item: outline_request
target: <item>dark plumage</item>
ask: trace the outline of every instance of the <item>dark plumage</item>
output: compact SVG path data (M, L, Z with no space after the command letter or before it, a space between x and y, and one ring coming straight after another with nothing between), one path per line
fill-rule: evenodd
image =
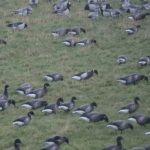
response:
M3 95L0 95L0 101L3 100L7 100L9 95L8 96L8 91L9 85L5 85L4 88Z
M22 22L14 22L7 25L7 26L13 29L16 29L21 30L27 28L28 26L26 23Z
M15 101L13 100L1 100L0 103L0 110L3 111L11 105L11 104L15 106Z
M2 44L6 45L7 43L8 42L2 39L0 39L0 44Z
M7 150L20 150L20 146L22 143L23 142L19 139L15 139L14 144L14 146L10 148L4 149Z
M50 81L62 81L63 79L63 75L62 75L58 73L51 73L49 74L48 74L45 76L44 77L45 80Z

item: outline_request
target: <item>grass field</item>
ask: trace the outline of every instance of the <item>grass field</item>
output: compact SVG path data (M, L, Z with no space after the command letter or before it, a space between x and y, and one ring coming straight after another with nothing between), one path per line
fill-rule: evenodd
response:
M136 85L126 86L120 84L115 81L118 77L132 73L139 73L144 74L150 77L150 71L149 66L142 68L137 65L138 59L142 56L149 55L150 33L149 31L150 21L149 15L146 19L136 22L127 19L127 14L124 14L118 18L111 18L99 17L97 21L92 21L87 18L87 14L84 10L85 1L78 2L73 0L71 9L70 16L59 16L52 14L52 6L55 1L41 0L37 8L34 8L32 14L26 17L21 17L16 15L12 15L12 11L28 3L24 0L0 0L0 37L7 40L8 45L0 45L0 68L1 72L0 81L0 91L3 92L3 88L6 83L10 84L9 92L10 98L16 100L18 107L29 98L17 95L15 90L22 82L29 82L35 87L40 87L44 85L43 76L51 72L58 72L64 74L64 81L50 83L49 93L43 98L53 103L58 97L62 97L67 100L73 96L77 96L76 106L93 101L97 102L98 106L95 111L106 113L109 117L110 121L121 119L127 119L128 115L117 114L118 109L132 100L135 95L141 97L140 106L141 106L137 113L150 114L150 100L149 96L150 84L143 81ZM12 145L15 138L19 138L23 141L22 150L36 150L42 148L44 139L51 135L58 134L68 136L71 144L62 146L62 150L97 150L102 148L109 143L114 143L116 136L120 134L106 128L106 122L94 123L87 123L80 120L78 116L68 113L59 112L55 115L45 116L41 113L41 110L35 110L35 115L28 126L20 128L14 128L11 122L19 116L26 114L29 110L11 107L0 114L0 149L2 150ZM95 38L97 41L97 45L82 47L65 47L60 43L68 36L55 38L49 35L50 32L58 28L75 26L78 25L83 26L88 32L75 38ZM143 134L150 130L150 126L142 127L135 124L133 131L127 130L122 134L124 138L123 144L126 149L136 146L142 146L149 143L150 137ZM97 69L99 74L93 78L85 81L80 82L72 80L71 76L81 71L85 71L90 69ZM23 21L28 24L28 28L22 31L14 31L6 27L6 21ZM138 24L142 26L137 34L129 36L124 31L127 25ZM119 54L127 55L128 59L127 63L123 65L118 65L115 60ZM111 0L111 4L115 7L119 7L120 0Z

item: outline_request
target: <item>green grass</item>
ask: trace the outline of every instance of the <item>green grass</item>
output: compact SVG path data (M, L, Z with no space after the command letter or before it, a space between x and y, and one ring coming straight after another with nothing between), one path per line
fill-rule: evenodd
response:
M132 100L135 95L141 97L140 106L141 106L137 113L150 114L150 110L149 91L150 87L149 83L141 82L135 86L124 86L117 83L116 79L121 76L131 73L141 73L150 77L150 73L149 66L141 68L136 64L140 56L149 55L149 48L150 34L149 30L150 22L149 16L144 20L136 22L135 23L127 19L127 15L125 14L118 18L107 18L101 17L96 21L92 21L87 18L87 13L83 10L85 2L80 2L72 1L72 5L70 17L58 16L51 13L54 1L48 4L47 0L41 0L37 8L34 8L32 14L26 17L21 17L16 15L12 15L12 11L26 4L26 1L14 0L0 0L0 37L6 39L8 43L6 46L0 44L0 68L1 72L0 81L0 89L1 93L6 82L10 85L9 93L11 99L15 99L18 107L29 98L17 95L15 89L23 82L30 82L35 87L41 87L43 84L43 76L50 72L58 72L64 74L64 81L55 83L51 83L48 94L44 97L49 103L54 101L59 97L64 97L66 100L75 95L78 99L76 106L93 101L97 102L98 106L95 111L106 113L111 121L119 119L127 119L128 115L122 115L117 113L118 109ZM70 144L61 146L63 150L97 150L102 148L109 143L114 143L117 135L115 132L106 128L106 123L102 122L98 123L87 123L78 119L78 116L61 112L50 116L44 116L39 109L35 111L35 116L31 121L29 125L21 128L14 128L11 122L19 116L26 114L28 111L21 108L16 109L12 107L0 113L0 149L4 149L12 145L14 139L19 137L23 141L22 150L33 150L42 148L42 141L51 135L58 134L68 136L70 140ZM78 38L95 38L98 44L96 46L80 47L65 47L60 43L68 36L56 38L51 37L48 33L60 27L70 27L76 25L84 26L87 30L87 34L81 34ZM129 129L123 133L124 140L123 143L125 148L129 148L135 146L142 146L149 142L149 137L144 135L144 132L150 130L150 126L142 127L135 125L135 129L131 132ZM81 71L85 71L93 68L99 70L99 75L89 80L81 82L71 80L71 76ZM13 31L6 27L6 21L21 21L27 22L29 28L22 31ZM132 24L139 24L142 26L138 33L129 37L124 31L127 26ZM116 57L121 54L128 55L128 62L120 66L116 64ZM119 1L112 0L113 7L119 7Z

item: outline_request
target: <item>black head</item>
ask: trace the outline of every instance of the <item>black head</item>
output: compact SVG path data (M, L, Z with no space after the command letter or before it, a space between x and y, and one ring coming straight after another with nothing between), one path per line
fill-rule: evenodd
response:
M136 25L137 28L141 28L141 25Z
M92 102L91 105L97 107L97 103L96 102Z
M29 25L25 24L24 28L27 28L28 26Z
M84 10L89 10L89 4L85 4L87 5L84 7Z
M118 136L116 139L117 142L119 142L124 139L123 138L122 136Z
M5 89L8 89L9 87L9 85L5 85Z
M142 78L148 82L148 77L146 76L142 76L144 77Z
M129 127L132 131L134 128L132 124L129 124Z
M93 72L97 75L98 75L98 71L97 70L93 70Z
M81 31L84 33L86 33L86 30L83 28L81 28Z
M48 102L46 101L41 101L41 105L43 106L47 106L48 104Z
M45 83L44 86L45 87L51 86L48 84L50 83Z
M91 39L91 43L96 43L96 40L95 39Z
M15 145L19 145L23 143L22 142L20 139L15 139L14 143Z
M140 100L140 98L138 97L134 97L134 101L136 102Z
M8 103L13 105L15 108L16 104L15 100L8 100Z
M28 116L31 116L36 114L32 111L30 111L29 113L28 111Z
M63 98L61 97L57 99L57 101L62 102L64 102Z
M111 5L108 3L106 5L106 9L112 9Z
M64 143L65 141L68 145L69 143L69 139L67 137L63 137Z
M104 120L107 122L109 122L109 120L107 116L107 115L104 114Z
M74 96L70 99L72 100L76 100L78 99Z
M71 5L71 3L69 1L67 4L67 8L70 9Z

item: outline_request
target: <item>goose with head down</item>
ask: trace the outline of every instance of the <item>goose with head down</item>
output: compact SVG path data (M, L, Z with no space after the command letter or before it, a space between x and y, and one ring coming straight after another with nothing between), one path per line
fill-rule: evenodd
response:
M50 73L45 76L44 77L45 80L50 81L63 81L63 77L64 78L62 74L56 73Z
M21 22L13 22L8 24L7 27L11 28L15 30L22 30L28 27L29 26L25 23L20 21Z
M18 139L15 139L13 147L11 147L4 150L20 150L20 146L22 143L22 141L21 140L17 138Z
M125 64L127 61L127 56L123 55L119 55L117 58L117 62L120 66L120 64Z

